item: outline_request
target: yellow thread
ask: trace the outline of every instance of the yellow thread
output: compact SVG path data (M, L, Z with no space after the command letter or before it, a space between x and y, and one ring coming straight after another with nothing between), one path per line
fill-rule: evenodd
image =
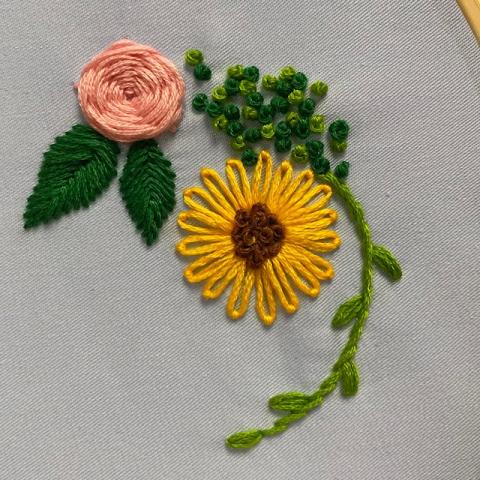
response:
M203 298L216 299L230 287L226 308L227 313L232 320L242 317L248 309L252 292L255 288L257 314L265 325L271 325L276 318L277 302L287 313L293 313L298 309L300 301L295 290L309 296L317 296L320 291L320 281L331 279L334 274L331 264L317 253L332 251L340 245L340 239L334 231L328 229L337 218L335 210L325 207L331 195L331 188L326 185L313 185L313 174L309 169L293 178L292 165L286 160L273 172L271 155L264 150L260 155L250 181L241 160L229 159L226 163L226 182L212 169L205 168L200 171L205 188L196 187L185 189L184 200L189 209L179 214L178 225L189 233L177 244L177 251L184 256L199 256L185 269L184 276L190 283L205 282L202 291ZM244 214L248 216L253 204L263 203L269 214L275 216L282 231L277 250L258 262L247 263L244 250L239 256L235 253L237 248L249 249L256 241L254 236L251 243L243 243L231 233Z

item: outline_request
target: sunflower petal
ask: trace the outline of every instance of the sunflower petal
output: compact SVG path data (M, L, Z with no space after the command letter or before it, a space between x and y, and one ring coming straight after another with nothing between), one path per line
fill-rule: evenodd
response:
M283 308L289 313L293 313L298 309L299 301L280 263L277 258L273 258L270 262L267 262L267 271L272 283L272 286Z
M311 187L313 183L314 177L313 171L309 169L299 173L286 189L279 202L279 206L282 208L287 208L291 205L296 203Z
M213 198L211 194L206 190L200 187L192 187L184 190L184 196L192 200L194 197L198 197L207 204L221 216L221 217L226 219L229 218L233 219L235 216L235 211L232 207L228 202L219 203L217 199ZM195 202L196 205L201 205L197 202ZM190 208L193 208L189 203Z
M195 212L197 212L207 218L221 229L224 230L228 230L232 228L234 217L233 215L223 216L219 215L213 211L207 208L196 201L195 201L193 197L196 193L194 189L188 189L184 191L184 203L189 207Z
M325 184L320 184L312 188L307 192L302 195L297 197L295 202L291 202L286 210L289 211L293 209L298 209L303 208L305 213L309 213L317 211L322 208L327 204L330 199L332 195L332 190L330 186Z
M266 203L270 210L277 215L281 214L279 207L281 198L284 191L288 186L291 180L292 174L292 166L288 161L284 161L276 170L272 181L266 199Z
M332 209L321 209L316 212L303 214L303 209L299 209L294 212L290 212L287 218L282 223L290 229L295 228L307 230L319 230L324 229L329 226L337 220L337 212Z
M204 286L202 293L204 298L213 299L217 298L224 292L227 287L237 275L239 267L240 267L238 260L235 264L225 263L216 273L207 280Z
M227 221L216 215L207 214L191 210L180 213L178 221L179 225L186 230L198 233L225 233L230 234L233 227L233 223ZM197 227L204 230L200 231L195 228L196 226L188 222L193 220L201 225Z
M303 246L311 250L321 252L328 252L338 248L341 242L337 232L330 230L322 230L318 231L304 230L300 232L298 229L292 228L288 228L286 236L286 241L295 245Z
M240 206L237 200L223 180L217 172L213 169L203 168L201 171L201 177L205 186L208 190L224 208L228 209L228 205L232 207L234 211L238 210Z
M218 249L213 252L203 256L194 261L185 269L184 274L185 278L191 283L197 283L205 280L215 274L218 269L222 268L224 264L230 264L234 260L233 253L233 249L229 250L225 248L223 249Z
M252 204L252 198L250 185L245 168L240 160L232 159L227 160L226 174L230 184L232 192L237 199L242 208L249 208ZM240 178L240 186L237 179L237 178L237 174Z
M233 250L232 242L230 236L220 235L187 235L176 245L177 252L185 256L195 256L202 255L213 252L221 248L227 248L229 247Z
M268 193L272 177L272 159L270 155L267 151L262 151L259 156L253 176L251 189L252 193L252 203L262 202L263 203Z
M301 246L285 244L282 249L287 256L296 259L300 259L303 266L313 273L319 280L329 280L333 278L334 274L334 270L330 262L322 257Z
M259 317L266 326L272 325L276 318L276 303L272 288L267 276L265 275L263 267L255 272L256 294L256 307Z
M230 317L235 320L244 315L248 308L249 301L255 278L254 272L246 268L245 262L242 262L237 269L235 280L229 297L227 303L227 312Z

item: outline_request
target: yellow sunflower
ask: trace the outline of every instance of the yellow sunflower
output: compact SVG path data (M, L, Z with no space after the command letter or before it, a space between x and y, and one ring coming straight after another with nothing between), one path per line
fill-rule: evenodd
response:
M334 273L331 263L317 254L335 250L341 243L336 232L326 229L338 218L335 211L325 207L332 194L331 187L321 184L313 186L314 174L310 169L301 172L294 179L292 165L286 160L272 173L272 156L266 151L261 151L250 183L246 170L240 160L230 158L226 163L227 185L215 170L207 168L201 169L201 177L206 188L195 187L186 189L184 193L184 202L190 209L179 214L178 225L189 233L177 246L177 251L186 256L201 256L187 267L184 274L190 283L204 282L203 297L211 299L217 298L233 283L227 302L227 313L233 319L239 318L247 311L252 290L255 286L257 312L264 324L271 325L276 317L277 301L289 313L295 312L300 304L293 286L308 296L315 297L320 293L320 281L332 278Z

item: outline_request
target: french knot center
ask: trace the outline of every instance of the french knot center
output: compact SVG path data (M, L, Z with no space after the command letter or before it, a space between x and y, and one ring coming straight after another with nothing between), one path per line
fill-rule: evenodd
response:
M258 269L267 259L275 257L280 252L285 235L285 231L283 226L278 220L276 216L270 212L266 205L262 203L256 203L251 208L249 212L247 209L240 209L236 212L235 219L235 224L231 234L235 247L235 255L246 260L247 267L254 269Z

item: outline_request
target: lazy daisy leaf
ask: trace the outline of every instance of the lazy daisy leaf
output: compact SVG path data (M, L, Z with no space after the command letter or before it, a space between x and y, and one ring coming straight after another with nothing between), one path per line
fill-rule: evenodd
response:
M171 167L171 163L165 158L157 143L153 139L133 143L128 153L127 161L120 179L120 190L129 214L148 246L157 240L160 228L173 209L175 203L174 184L175 174Z
M347 361L342 367L342 378L341 389L342 395L347 396L352 396L356 394L358 390L360 379L359 373L356 364L352 361Z
M362 299L360 295L356 295L351 298L339 306L335 315L331 323L334 328L342 328L346 326L358 316L362 308Z
M72 129L57 138L44 155L44 159L38 175L38 182L28 200L24 216L24 228L30 228L57 218L74 210L88 207L109 185L116 174L116 165L119 148L116 143L104 137L88 126L79 124L72 127Z
M276 395L269 400L269 407L274 410L294 412L303 409L310 400L309 396L301 392L288 392Z
M384 273L390 280L396 281L400 279L402 275L402 271L400 265L391 252L384 247L379 245L373 245L373 261L376 267Z

